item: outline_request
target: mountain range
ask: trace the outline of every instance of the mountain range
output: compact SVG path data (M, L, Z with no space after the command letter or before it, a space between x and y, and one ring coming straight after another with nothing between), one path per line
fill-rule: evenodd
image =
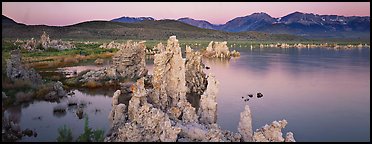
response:
M273 40L278 41L305 40L304 38L297 36L285 34L269 34L258 32L240 32L234 33L196 27L176 20L156 20L149 18L129 18L131 17L116 19L119 21L127 20L131 22L100 21L88 21L66 26L29 25L19 23L3 15L2 18L2 39L23 39L38 38L45 31L52 39L87 40L115 40L119 39L146 40L163 40L175 34L179 39L192 40L263 40L268 41Z
M260 13L253 13L253 14L241 17L237 17L229 21L224 24L212 24L205 20L197 20L187 17L178 19L176 20L200 28L209 29L222 31L229 32L244 32L251 31L268 33L273 34L291 34L305 37L314 38L370 38L370 16L350 16L350 17L334 15L320 15L311 13L307 13L295 12L279 18L274 18L267 14L262 12ZM112 20L113 21L131 23L133 20L126 17L122 18ZM134 22L138 22L144 20L150 20L154 21L156 19L149 17L139 18Z
M103 39L162 39L174 35L180 38L187 39L214 40L297 40L330 38L335 39L354 39L366 41L370 39L370 17L366 16L362 17L358 16L353 16L349 17L333 15L323 15L295 12L279 18L274 18L265 13L254 13L250 15L235 18L223 24L212 24L205 20L196 20L191 18L167 19L157 20L151 17L122 17L107 21L88 21L66 26L29 25L19 23L3 15L2 18L2 36L6 38L24 38L39 37L44 30L51 36L56 38Z

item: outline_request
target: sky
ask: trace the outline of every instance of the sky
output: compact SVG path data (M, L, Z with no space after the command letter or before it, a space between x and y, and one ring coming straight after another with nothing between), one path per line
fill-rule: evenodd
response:
M2 2L2 14L18 22L30 25L43 24L53 26L62 26L74 24L86 21L97 20L109 20L123 16L138 17L152 17L156 19L176 19L184 17L188 17L199 20L206 20L213 24L223 24L232 19L238 17L249 15L256 12L264 12L276 18L284 16L297 11L305 13L311 13L324 15L328 15L332 14L336 15L353 16L370 16L370 2L212 2L138 2L56 2Z

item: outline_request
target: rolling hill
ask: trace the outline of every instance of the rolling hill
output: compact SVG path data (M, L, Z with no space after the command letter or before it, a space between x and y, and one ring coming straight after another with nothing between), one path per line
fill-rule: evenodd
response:
M163 40L172 35L176 35L180 39L209 40L303 40L302 37L284 34L269 34L257 32L240 32L236 33L226 32L216 30L204 29L197 27L175 20L148 20L132 23L128 23L108 21L89 21L67 26L57 26L35 25L27 25L16 23L9 23L9 18L3 16L2 33L3 38L11 38L9 39L39 37L43 31L47 32L54 39L131 39L156 40Z

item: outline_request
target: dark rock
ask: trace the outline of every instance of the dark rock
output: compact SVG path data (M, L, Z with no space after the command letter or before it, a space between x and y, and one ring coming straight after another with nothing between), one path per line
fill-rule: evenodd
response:
M261 93L257 93L257 98L259 98L263 97L263 94Z
M248 94L248 96L252 98L253 96L253 94Z
M207 66L204 68L209 69L211 68Z
M79 107L76 112L76 114L80 120L81 119L83 118L83 113L84 115L83 109Z
M33 131L29 129L24 129L26 130L22 131L23 134L29 136L30 138L33 134Z

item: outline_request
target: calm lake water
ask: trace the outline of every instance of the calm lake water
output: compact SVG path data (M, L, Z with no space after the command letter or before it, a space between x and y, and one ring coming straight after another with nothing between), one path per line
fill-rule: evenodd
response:
M257 129L275 120L287 119L288 123L287 127L283 130L284 134L289 131L293 132L296 141L370 141L370 48L365 48L346 50L337 50L321 48L303 49L292 48L288 49L270 48L259 49L239 48L238 50L241 54L240 58L233 59L229 61L211 60L204 59L204 63L211 68L204 72L214 74L220 83L219 93L217 97L218 109L217 123L224 129L236 132L238 123L245 104L249 104L253 117L253 130ZM76 88L74 96L61 100L61 103L40 102L36 101L32 103L14 107L9 109L4 113L20 124L22 129L30 128L38 133L38 137L23 137L21 141L56 141L58 128L66 125L72 129L74 138L83 133L84 119L79 119L75 113L76 108L70 107L65 114L59 115L53 114L53 106L67 104L67 100L72 98L88 103L83 112L88 113L90 127L107 131L109 126L107 117L111 109L111 98L115 90L105 89L89 90ZM263 94L262 98L251 98L246 102L241 98L251 94L255 95L259 92ZM153 68L152 62L147 62L150 74Z

